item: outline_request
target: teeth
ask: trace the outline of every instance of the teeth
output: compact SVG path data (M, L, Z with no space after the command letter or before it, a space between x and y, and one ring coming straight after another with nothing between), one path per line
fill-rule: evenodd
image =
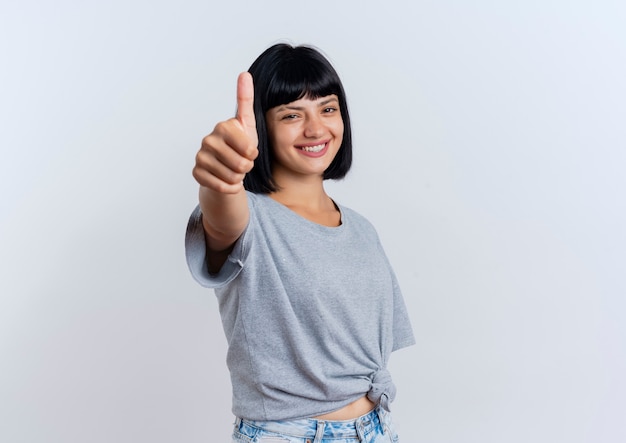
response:
M304 147L299 148L301 149L308 152L319 152L325 147L325 143L320 145Z

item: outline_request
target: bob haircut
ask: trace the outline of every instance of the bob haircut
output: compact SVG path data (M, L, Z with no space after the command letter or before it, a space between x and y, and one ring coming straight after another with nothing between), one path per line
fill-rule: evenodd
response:
M274 158L266 123L266 112L271 108L305 98L315 99L333 94L338 97L340 112L344 127L342 143L335 157L323 174L323 179L341 179L348 173L352 162L352 142L350 122L344 89L338 75L327 59L316 49L305 46L293 46L282 43L270 47L255 60L248 71L252 75L254 84L254 109L258 138L258 155L253 168L244 178L244 188L254 193L269 193L279 190L272 176L272 166Z

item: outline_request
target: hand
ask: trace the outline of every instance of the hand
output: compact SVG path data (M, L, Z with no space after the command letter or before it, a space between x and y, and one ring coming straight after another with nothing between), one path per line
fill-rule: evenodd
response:
M254 167L254 161L258 154L258 138L253 104L254 100L254 89L252 77L247 71L239 75L237 86L237 114L235 118L218 123L212 133L204 138L200 149L196 156L196 163L193 171L193 175L197 182L202 186L224 194L236 194L243 190L243 177Z

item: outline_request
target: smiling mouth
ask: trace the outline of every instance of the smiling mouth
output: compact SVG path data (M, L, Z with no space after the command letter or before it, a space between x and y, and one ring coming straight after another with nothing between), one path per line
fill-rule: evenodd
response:
M325 148L326 144L327 143L322 143L322 144L311 146L304 146L298 147L299 149L307 152L311 152L315 153L320 152Z

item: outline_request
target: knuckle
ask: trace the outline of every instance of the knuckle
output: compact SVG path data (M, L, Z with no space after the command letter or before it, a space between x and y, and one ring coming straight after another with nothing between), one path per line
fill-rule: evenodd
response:
M206 171L200 168L196 167L194 167L192 171L192 174L197 183L203 186L211 187L210 186L211 184L210 175L207 174Z
M203 146L210 145L210 142L213 135L213 133L209 134L204 137L203 138L201 144Z
M195 158L196 167L204 162L205 153L201 150L197 152Z
M238 127L235 123L235 119L231 119L223 121L216 124L212 134L216 134L223 137L224 135L229 134L238 129Z
M234 173L236 174L232 174L230 178L230 183L234 185L239 183L242 182L245 176L245 173Z
M253 160L257 158L259 154L258 148L255 146L253 146L250 150L248 157L251 160Z
M244 174L250 171L252 167L253 163L251 160L241 157L243 158L240 158L236 165L234 170L240 174Z
M202 141L201 147L196 158L199 156L209 152L213 152L215 148L216 142L213 135L212 134L210 135L205 137Z
M222 182L220 181L215 184L215 190L218 192L225 194L231 194L235 193L239 190L239 186Z
M221 193L226 193L227 187L227 186L224 182L218 181L213 186L214 190Z
M204 169L206 169L210 164L214 157L215 156L204 150L200 150L196 155L195 160L195 168Z
M222 133L227 130L226 129L227 125L227 121L221 121L216 124L214 128L213 133L218 133L218 134Z

